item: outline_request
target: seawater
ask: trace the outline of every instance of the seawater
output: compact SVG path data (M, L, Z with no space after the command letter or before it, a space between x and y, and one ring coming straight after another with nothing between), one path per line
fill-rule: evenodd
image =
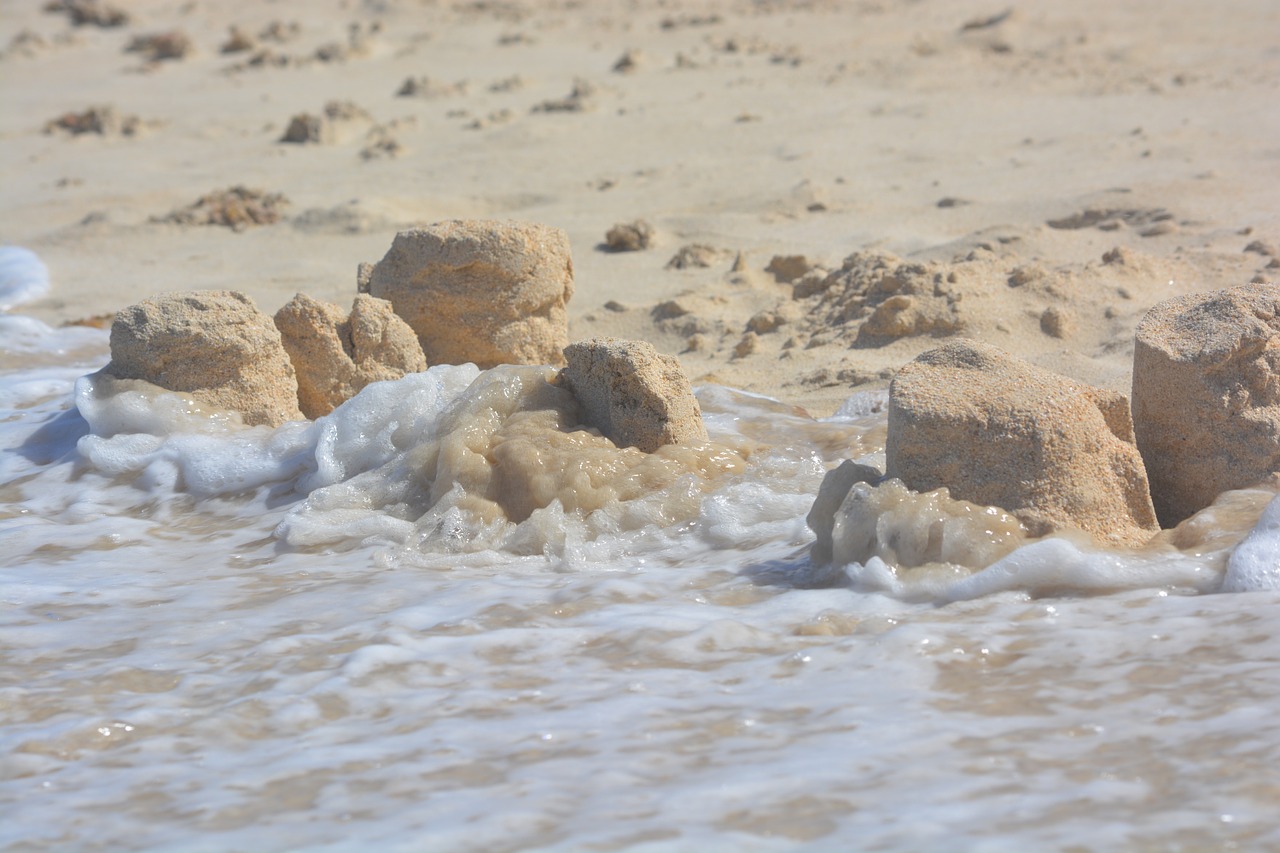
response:
M945 498L884 488L847 504L837 523L835 564L813 565L806 516L827 470L884 449L883 396L855 394L837 416L819 421L778 402L716 386L698 389L712 443L645 456L574 427L574 407L541 368L444 367L369 388L328 417L269 430L138 384L113 385L92 374L107 361L107 334L0 315L0 848L11 850L597 850L1280 850L1280 618L1280 513L1270 486L1235 493L1139 552L1108 551L1071 537L1028 541L1002 520Z

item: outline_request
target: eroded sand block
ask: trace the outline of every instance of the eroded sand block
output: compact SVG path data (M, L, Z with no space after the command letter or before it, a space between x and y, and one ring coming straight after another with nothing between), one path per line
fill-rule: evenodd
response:
M415 333L393 310L389 302L363 294L356 296L349 316L341 307L299 293L276 313L274 320L297 375L299 407L309 419L326 415L372 382L399 379L407 373L423 371L428 367Z
M659 353L647 342L599 338L572 344L563 351L568 365L559 375L559 383L573 394L583 409L587 424L594 427L620 447L633 446L649 454L664 445L705 441L708 437L699 406L687 376L675 357Z
M452 220L398 233L388 254L368 272L368 293L389 301L415 331L429 364L457 364L473 362L483 369L504 364L563 364L562 352L568 341L566 305L573 291L573 268L568 238L562 230L540 224L475 220Z
M811 547L811 559L814 564L831 563L833 555L833 530L837 513L853 486L859 483L876 483L883 477L883 473L871 466L846 459L842 464L825 475L813 504L806 518L807 524L815 534L815 541Z
M156 295L117 313L110 334L111 360L103 372L116 378L144 380L168 390L188 393L200 402L241 413L245 424L277 426L287 421L301 418L295 373L275 325L246 294L229 291L196 291Z
M1137 327L1133 371L1133 412L1137 443L1148 469L1155 508L1162 525L1171 527L1209 504L1224 491L1252 486L1280 468L1280 291L1272 284L1252 284L1231 289L1172 298L1153 307Z
M953 498L1005 509L1019 518L1036 537L1063 528L1079 528L1112 545L1139 544L1158 530L1149 494L1146 473L1136 447L1127 400L1121 394L1087 386L1029 364L994 347L962 339L926 352L902 368L891 385L886 450L887 476L900 479L913 491L926 492L946 486Z

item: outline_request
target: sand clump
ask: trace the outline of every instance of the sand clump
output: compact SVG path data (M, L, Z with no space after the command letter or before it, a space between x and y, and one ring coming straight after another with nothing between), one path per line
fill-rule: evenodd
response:
M827 275L821 282L808 282L803 292L807 296L822 294L817 304L809 310L810 322L839 329L844 337L866 345L912 336L946 336L960 331L966 326L959 309L963 290L955 270L939 264L904 261L888 252L866 251L853 253L845 259L840 269Z
M885 473L918 493L946 487L953 498L1003 508L1018 517L1037 537L1064 528L1079 528L1112 545L1138 545L1158 531L1143 461L1136 447L1128 403L1122 394L1088 386L1029 364L991 346L962 339L928 351L901 369L891 383Z
M558 383L570 391L583 408L585 421L620 447L634 447L649 454L667 444L686 444L707 440L708 435L688 377L674 357L660 353L648 342L610 339L592 339L567 346L565 350L566 367L559 374Z
M605 242L606 250L612 252L631 252L644 250L653 246L654 228L646 221L641 219L626 223L619 223L610 228L606 235Z
M1252 284L1231 289L1176 297L1155 305L1137 326L1133 372L1133 414L1138 446L1147 464L1155 508L1163 526L1171 527L1211 503L1221 492L1252 486L1280 468L1280 291L1272 284Z
M416 336L408 325L395 314L389 302L363 294L357 295L348 314L338 306L299 293L275 314L274 321L297 376L299 408L306 417L314 419L327 414L373 382L399 379L408 373L424 371L427 365Z
M240 413L245 424L274 426L303 417L298 405L298 388L294 370L275 324L246 295L231 291L197 291L157 295L117 312L110 333L111 361L102 371L113 378L142 380L168 390L185 393L199 402Z
M290 203L284 195L238 185L224 190L220 190L207 194L188 207L175 210L165 216L151 218L155 222L165 222L183 225L211 225L228 227L237 231L253 226L270 224L280 221L283 216L283 207Z
M563 364L563 349L568 343L566 304L573 293L573 264L567 235L558 228L531 223L478 220L452 220L398 233L384 259L359 273L371 295L388 300L416 332L429 364L475 363L483 369L502 364Z
M156 63L168 60L179 60L188 56L194 49L194 45L190 37L180 30L173 30L136 36L126 45L125 52L141 54L148 62Z

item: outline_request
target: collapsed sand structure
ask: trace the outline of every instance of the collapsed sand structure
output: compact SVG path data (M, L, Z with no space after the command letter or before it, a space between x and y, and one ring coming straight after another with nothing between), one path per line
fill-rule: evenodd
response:
M1163 526L1171 527L1213 502L1221 492L1252 486L1280 468L1280 291L1274 284L1258 283L1230 289L1178 297L1155 305L1137 327L1133 371L1133 412L1137 443L1149 471L1154 507Z
M1009 510L1037 537L1068 527L1083 530L1111 545L1138 545L1158 531L1142 458L1137 449L1127 400L1121 394L1087 386L1029 364L989 345L961 340L930 350L903 367L891 384L885 473L918 493L948 487L953 498Z
M540 224L478 220L452 220L398 233L381 262L361 270L360 290L391 302L395 310L415 330L429 364L475 363L483 369L502 364L563 364L562 350L568 343L566 304L573 293L573 264L567 235L560 229Z
M564 352L568 366L558 375L558 382L572 393L584 411L586 423L621 447L635 447L649 454L664 445L706 441L708 435L688 377L673 356L661 354L648 342L605 339L588 340L568 346Z
M276 313L274 321L297 374L299 407L306 417L314 419L327 414L373 382L398 379L408 373L426 370L427 364L414 331L393 311L389 302L364 294L357 294L349 314L339 307L299 293Z
M140 379L168 390L187 393L200 402L241 413L245 424L274 426L301 418L295 372L276 327L246 294L230 291L196 291L158 295L117 312L110 334L111 360L102 372L118 379Z

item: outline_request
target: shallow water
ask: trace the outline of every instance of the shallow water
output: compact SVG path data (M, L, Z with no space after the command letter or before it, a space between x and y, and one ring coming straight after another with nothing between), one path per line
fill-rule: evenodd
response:
M1280 849L1280 688L1276 513L1269 488L1236 493L1139 553L1106 552L1078 539L1021 540L1009 530L994 551L956 501L884 492L861 533L874 554L848 566L812 566L805 517L827 469L883 448L884 421L874 396L855 397L833 420L815 422L781 404L722 388L699 389L713 444L645 457L573 428L573 403L545 384L546 370L447 367L372 388L319 422L248 428L175 397L83 378L106 361L106 333L0 316L0 722L0 848L19 850L789 850ZM946 528L946 554L910 544Z

